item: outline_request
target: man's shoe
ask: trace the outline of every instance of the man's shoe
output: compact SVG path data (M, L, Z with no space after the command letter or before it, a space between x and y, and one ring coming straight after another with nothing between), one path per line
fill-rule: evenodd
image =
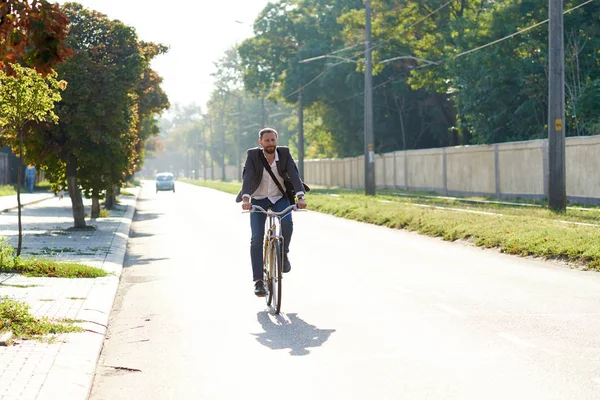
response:
M285 255L284 258L283 273L287 273L291 271L291 265L287 255Z
M266 296L266 292L264 284L262 280L259 280L255 282L255 287L254 292L257 297L264 297Z

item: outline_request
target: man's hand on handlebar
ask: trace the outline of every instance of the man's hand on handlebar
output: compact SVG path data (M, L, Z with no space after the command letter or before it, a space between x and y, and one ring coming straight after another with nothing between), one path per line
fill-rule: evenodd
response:
M252 206L251 202L250 204L250 200L248 197L244 197L243 200L242 205L242 209L246 211L247 211L251 210Z
M306 209L307 207L307 203L304 197L299 197L297 203L297 207L300 209Z

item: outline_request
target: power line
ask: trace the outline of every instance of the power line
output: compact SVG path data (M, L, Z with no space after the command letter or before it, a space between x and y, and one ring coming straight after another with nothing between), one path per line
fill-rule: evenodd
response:
M428 67L434 65L440 65L446 62L466 55L490 46L531 30L543 24L548 22L548 18L531 26L486 44L445 59L422 66L412 68L415 69L419 69ZM348 61L341 61L330 66L306 84L285 96L285 98L298 93L301 90L313 83L320 78L331 68L346 62ZM446 6L456 0L451 0L446 3L425 17L405 29L406 30L416 25ZM594 1L595 0L588 0L582 3L562 13L566 14ZM363 94L363 92L332 102L332 104L350 99ZM374 87L374 89L384 86L391 82L393 79L384 82ZM372 49L378 46L382 43L391 39L386 39L371 47ZM358 58L362 52L351 58L353 59ZM343 49L336 52L339 52L347 49ZM355 45L349 48L358 46Z
M373 91L388 84L397 81L397 78L402 74L398 74L377 85L373 87ZM336 100L332 102L327 103L329 104L333 104L351 99L356 97L361 96L364 94L364 90L362 91L354 94L341 99Z
M417 67L415 69L425 68L431 65L439 65L443 63L466 55L490 46L501 42L508 39L526 32L548 22L549 18L545 20L537 23L524 29L518 31L499 39L493 41L478 47L463 52L456 55L425 66ZM595 0L588 0L583 3L563 12L563 14L566 14L594 1Z
M349 62L345 60L344 60L328 66L325 70L320 73L314 78L310 81L294 91L284 96L284 98L286 98L298 93L299 92L316 81L320 78L330 69L338 65ZM359 57L362 52L357 55L348 60L353 60Z
M450 4L457 0L450 0L447 2L416 22L401 30L398 34L402 33L419 24L434 14L446 7ZM345 48L328 53L313 57L301 61L310 61L323 58L327 58L329 56L334 55L340 52L348 50L356 47L365 43L364 41ZM373 45L368 50L372 50L393 39L392 37L385 39L381 40Z

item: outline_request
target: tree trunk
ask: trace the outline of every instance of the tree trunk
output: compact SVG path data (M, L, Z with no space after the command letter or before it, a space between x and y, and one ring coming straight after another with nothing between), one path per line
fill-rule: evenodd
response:
M113 209L115 202L115 198L113 190L114 187L111 184L107 190L106 197L105 208L109 210Z
M18 237L17 254L16 252L17 257L21 255L22 245L22 222L21 199L21 185L23 170L23 133L21 130L19 133L20 144L19 149L19 161L17 185L17 190L18 212Z
M100 217L100 203L98 197L95 195L93 195L92 198L91 218L95 219Z
M112 185L112 198L113 208L117 203L117 196L119 192L119 189L117 185Z
M67 172L67 183L69 195L72 203L72 210L74 221L74 228L79 229L86 227L84 209L81 193L80 193L77 182L77 160L74 155L70 154L68 157L66 168Z

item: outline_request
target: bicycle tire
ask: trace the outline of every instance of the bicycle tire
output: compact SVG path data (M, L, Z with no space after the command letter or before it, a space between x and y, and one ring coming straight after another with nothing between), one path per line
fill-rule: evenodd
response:
M276 256L272 259L275 261L274 269L271 271L274 271L274 276L272 276L272 282L271 286L273 294L273 307L275 314L279 314L281 309L282 291L283 260L282 246L279 241L273 241L273 250Z
M264 252L263 263L263 281L265 286L266 294L266 302L267 306L271 306L273 296L272 283L272 279L270 271L272 270L270 263L273 258L272 254L273 250L269 242L266 247L266 251Z

